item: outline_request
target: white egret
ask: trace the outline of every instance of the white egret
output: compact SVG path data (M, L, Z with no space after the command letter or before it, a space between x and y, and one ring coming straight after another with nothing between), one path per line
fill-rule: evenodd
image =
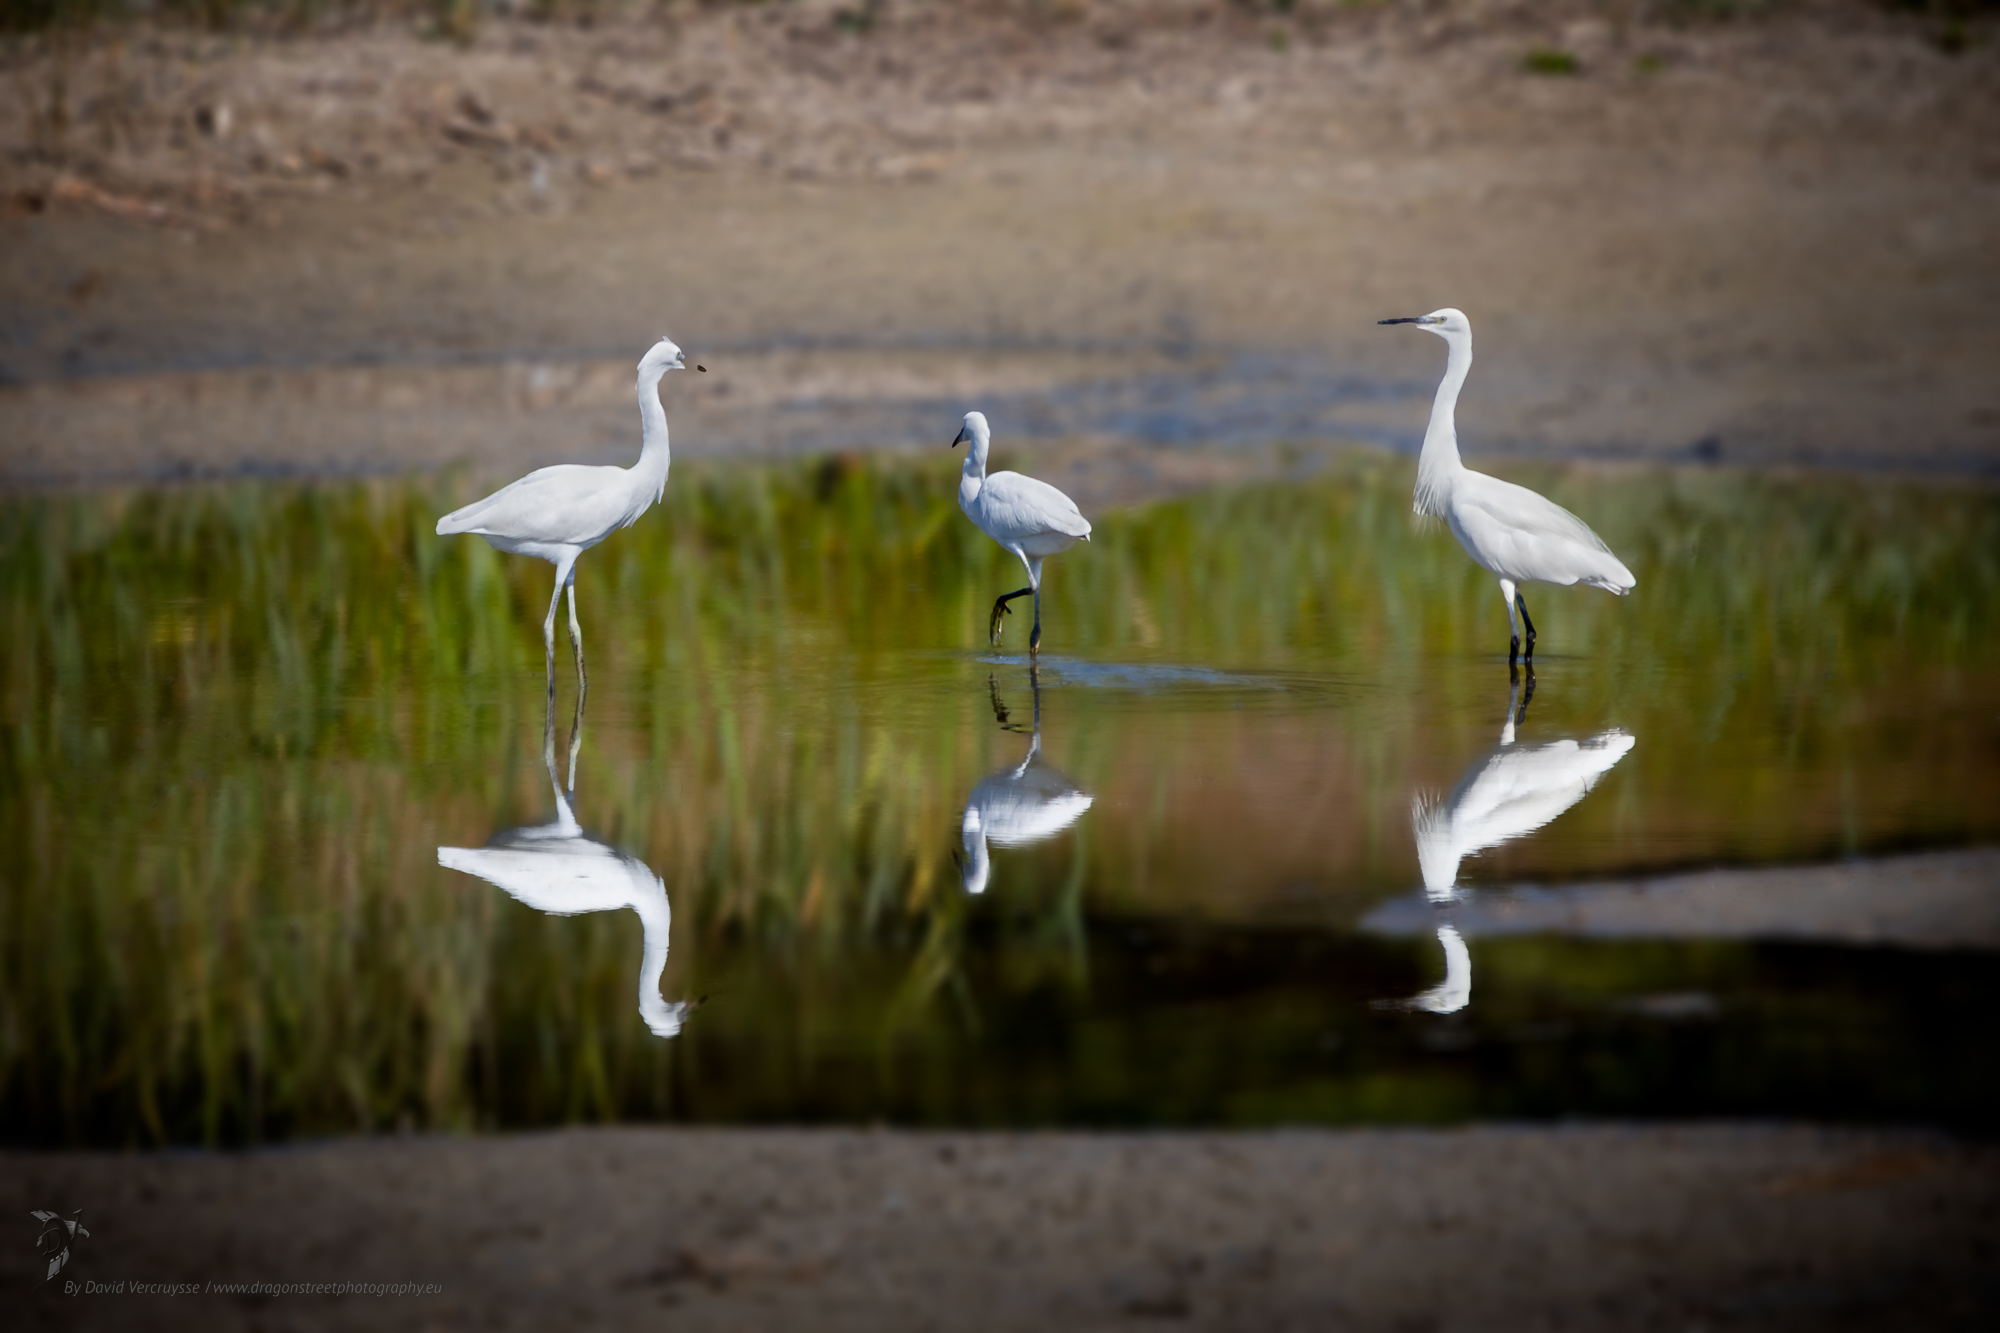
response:
M1034 722L1029 749L1021 763L984 778L970 793L962 815L961 834L965 855L961 863L962 884L969 893L983 893L990 877L990 844L1005 847L1029 845L1052 837L1073 825L1093 805L1093 797L1040 757L1041 747L1039 686L1032 682ZM997 686L990 681L996 715L1005 727L1008 715L998 696Z
M545 559L556 565L555 587L544 628L549 694L554 695L554 632L557 609L566 586L569 592L569 624L580 688L587 689L574 586L574 567L581 553L634 522L663 495L670 464L668 427L657 389L666 371L687 369L683 352L664 336L638 363L637 389L642 427L642 455L633 467L563 464L541 468L488 496L440 518L436 530L439 536L469 533L483 536L496 549Z
M1038 653L1041 636L1039 585L1044 558L1067 550L1079 540L1089 541L1091 526L1065 494L1044 482L1013 472L986 473L991 431L982 412L968 412L951 447L970 442L959 489L959 506L978 528L1024 562L1031 586L1001 596L995 602L989 625L989 639L996 644L1001 632L1001 616L1010 613L1007 603L1026 594L1034 597L1034 623L1029 641L1030 655Z
M570 915L631 907L639 916L643 930L642 961L638 984L638 1008L643 1021L659 1037L674 1037L698 1002L664 1000L660 988L670 944L671 908L662 879L637 859L585 836L574 816L572 805L576 744L572 744L570 756L571 791L567 794L557 776L551 729L545 733L545 761L556 799L557 817L550 823L507 830L494 835L485 848L438 847L438 864L488 881L525 905L553 915Z
M1531 662L1537 635L1517 585L1537 581L1567 586L1581 582L1622 596L1636 584L1632 573L1578 517L1529 489L1466 468L1460 458L1455 429L1455 405L1473 358L1468 317L1451 307L1423 316L1380 320L1379 324L1413 324L1444 339L1448 347L1447 369L1436 395L1420 457L1414 507L1418 513L1442 518L1474 561L1497 577L1510 621L1510 666L1522 654L1521 626L1526 626L1526 656Z

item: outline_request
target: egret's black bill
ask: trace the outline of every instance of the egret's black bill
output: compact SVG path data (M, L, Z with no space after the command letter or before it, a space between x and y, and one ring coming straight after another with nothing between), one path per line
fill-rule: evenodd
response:
M1410 323L1421 323L1424 317L1399 317L1378 320L1378 325L1390 325Z

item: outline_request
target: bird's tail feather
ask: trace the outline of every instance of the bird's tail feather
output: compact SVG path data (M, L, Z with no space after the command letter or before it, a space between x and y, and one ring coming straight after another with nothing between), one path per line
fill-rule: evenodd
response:
M470 531L477 526L479 518L493 498L489 496L449 513L438 520L436 530L438 536L454 535Z

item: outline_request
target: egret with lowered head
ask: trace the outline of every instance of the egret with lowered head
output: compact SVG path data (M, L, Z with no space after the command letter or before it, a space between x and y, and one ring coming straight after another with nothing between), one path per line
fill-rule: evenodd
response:
M1031 585L997 598L989 622L989 639L997 644L1001 631L1001 617L1010 613L1009 602L1026 594L1034 597L1034 622L1029 641L1030 655L1038 654L1041 633L1039 589L1044 558L1066 551L1079 540L1089 541L1091 526L1066 495L1044 482L1012 472L986 473L991 431L982 412L968 412L952 445L970 443L959 489L959 506L978 528L1023 562Z
M542 558L556 565L555 587L544 628L549 696L554 698L554 619L565 588L569 590L569 624L581 692L587 687L574 587L574 568L581 553L634 522L663 495L670 464L668 427L657 389L666 371L688 368L682 349L663 336L638 363L637 391L642 425L642 455L633 467L563 464L541 468L492 494L439 519L438 535L477 534L499 550Z
M1510 669L1524 650L1519 628L1526 627L1525 655L1531 665L1537 635L1517 585L1534 580L1567 586L1581 582L1622 596L1636 584L1632 573L1582 520L1536 492L1466 468L1460 459L1455 430L1455 405L1473 359L1468 317L1451 307L1423 316L1380 320L1380 324L1412 324L1445 340L1448 348L1447 370L1439 387L1420 456L1414 506L1417 513L1442 518L1475 562L1497 577L1510 619Z

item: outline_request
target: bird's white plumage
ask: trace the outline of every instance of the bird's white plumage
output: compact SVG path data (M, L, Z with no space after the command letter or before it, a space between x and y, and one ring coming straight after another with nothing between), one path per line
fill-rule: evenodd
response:
M634 493L630 469L612 466L556 465L536 470L487 497L443 517L437 522L439 535L472 534L486 537L494 546L512 553L542 555L542 549L588 549L613 533L634 523L658 497L660 491Z
M1518 582L1536 581L1568 586L1580 582L1621 594L1635 584L1632 575L1596 534L1575 515L1530 489L1467 469L1459 479L1443 512L1446 522L1467 552L1486 570Z
M1024 563L1036 611L1030 642L1031 652L1037 650L1040 636L1040 587L1043 560L1090 538L1091 526L1068 496L1044 482L1012 472L987 473L991 430L982 412L967 412L953 446L961 442L969 444L958 493L961 509L977 527ZM1001 603L996 603L992 624L997 639Z
M1512 625L1520 582L1544 582L1566 586L1581 583L1622 595L1637 584L1631 572L1581 519L1534 491L1466 468L1460 458L1455 429L1455 405L1472 361L1470 321L1457 309L1445 308L1426 316L1382 322L1413 324L1442 338L1448 345L1447 371L1438 389L1420 457L1414 508L1420 513L1442 518L1473 560L1498 578Z
M554 629L556 612L566 585L570 594L570 627L580 678L584 667L573 577L577 557L616 531L632 524L662 496L670 467L668 428L658 394L658 384L667 371L687 368L681 349L665 337L649 349L638 365L637 389L642 423L641 457L632 467L560 465L541 468L485 497L440 518L437 535L475 534L502 551L545 559L556 566L555 586L544 628L551 696L554 690Z
M1047 556L1060 553L1090 534L1091 526L1068 497L1053 486L1025 475L1004 471L986 476L971 503L962 502L962 507L978 526L1003 547L1018 547L1031 555Z
M1079 540L1087 540L1092 527L1068 496L1044 482L1014 472L987 473L991 434L983 412L967 412L958 440L969 444L959 490L960 509L985 533L1028 565L1032 587L1039 584L1039 559L1065 551Z

